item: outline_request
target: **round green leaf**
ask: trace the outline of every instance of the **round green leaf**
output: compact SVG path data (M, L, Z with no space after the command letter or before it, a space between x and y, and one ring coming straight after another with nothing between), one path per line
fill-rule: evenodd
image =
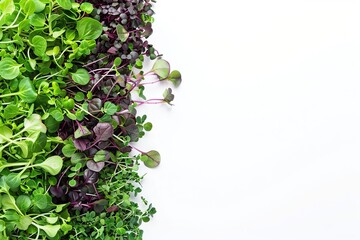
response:
M43 56L45 54L47 47L47 42L45 38L41 36L37 35L32 38L32 44L34 48L34 51L35 55L39 56Z
M26 216L20 216L20 218L18 222L17 223L17 228L20 230L27 230L32 223L32 218L29 218L31 217L24 215Z
M0 76L5 79L8 80L14 79L15 78L19 76L20 72L20 68L21 64L19 64L11 58L5 57L7 58L3 58L0 62Z
M64 120L64 116L62 112L60 110L56 109L52 111L51 110L50 114L56 121L60 122Z
M80 9L88 14L92 13L92 12L94 8L92 4L87 2L83 2L80 6Z
M175 70L171 72L169 76L169 79L176 87L180 85L182 80L181 73L177 70Z
M9 105L5 107L4 112L4 116L6 119L10 119L15 117L19 114L20 114L18 106L15 104L9 104Z
M72 80L77 83L81 85L85 85L89 83L90 79L90 76L87 70L83 68L79 68L75 73L71 73Z
M147 131L151 131L153 126L151 122L148 122L144 124L144 129Z
M129 35L129 34L124 27L120 24L119 23L116 27L116 31L119 39L121 42L125 42L128 39Z
M170 71L170 64L166 61L162 59L158 59L154 64L152 70L155 74L159 76L160 80L162 79L166 79L169 75Z
M29 208L30 208L31 204L31 200L29 196L25 195L22 195L18 196L16 200L16 204L22 212L26 213Z
M77 183L77 181L73 179L72 178L69 182L69 184L71 187L75 187Z
M40 0L33 0L33 1L35 4L35 12L37 12L37 13L42 11L44 10L46 5Z
M63 165L63 161L61 157L59 156L51 156L41 163L36 165L37 166L42 168L46 171L50 173L52 175L56 175L60 172Z
M106 161L110 159L110 157L109 152L108 152L104 150L101 150L97 152L96 153L94 157L94 161L97 162Z
M160 164L161 160L161 157L158 151L153 150L142 154L141 159L147 167L151 168L155 168L156 167Z
M88 17L83 17L79 22L78 20L76 28L78 32L78 34L80 39L91 40L96 40L101 34L103 30L102 29L102 24L98 21L92 18Z
M63 9L67 10L71 10L72 6L72 4L71 0L56 0L56 1Z
M111 115L115 114L117 111L117 106L114 104L110 102L105 102L103 109L105 114Z
M18 94L21 99L25 102L28 103L32 103L36 100L38 95L37 94L33 85L29 78L26 77L21 80L19 84L19 90Z

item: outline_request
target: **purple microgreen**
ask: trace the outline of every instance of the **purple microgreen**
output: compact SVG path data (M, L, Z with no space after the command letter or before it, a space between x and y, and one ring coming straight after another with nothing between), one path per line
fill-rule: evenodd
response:
M90 170L95 172L99 172L104 168L105 164L104 162L96 162L92 160L88 160L90 161L87 161L86 165Z
M106 141L113 136L114 132L114 130L111 124L109 123L98 123L94 128L93 130L95 134L96 138L96 141Z
M147 152L143 152L141 156L141 161L143 161L146 167L153 168L157 167L160 163L161 162L161 158L159 152L158 152L154 150Z

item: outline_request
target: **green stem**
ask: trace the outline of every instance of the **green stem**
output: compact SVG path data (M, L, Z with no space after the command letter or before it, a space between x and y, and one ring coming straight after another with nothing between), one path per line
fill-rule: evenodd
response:
M10 41L6 41L0 42L0 44L7 44L17 42L16 40L12 40Z
M0 99L1 98L7 97L14 96L18 95L17 91L16 93L11 93L0 95Z
M125 143L125 141L119 137L117 135L113 134L113 137L122 142L123 143Z
M64 48L66 49L60 54L58 58L56 58L57 60L61 58L70 47L66 47L68 48Z
M57 61L56 57L54 56L56 55L52 55L55 63L61 70L64 70L64 68L60 65L59 64Z
M80 106L81 105L75 104L75 106L89 115L93 117L98 120L101 120L95 116Z
M21 11L19 10L17 15L13 22L8 26L2 27L0 28L5 29L14 28L19 26L19 24L15 25L14 25L18 19L21 13Z

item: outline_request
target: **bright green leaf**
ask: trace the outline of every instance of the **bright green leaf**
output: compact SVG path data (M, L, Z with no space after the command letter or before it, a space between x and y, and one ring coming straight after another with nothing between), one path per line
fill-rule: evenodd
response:
M82 68L79 68L75 73L71 73L71 78L72 76L73 81L81 85L85 85L89 83L90 79L90 75L86 69Z
M0 9L2 13L2 15L11 14L15 11L15 5L13 0L2 0L0 3Z
M73 144L66 144L62 149L62 153L67 157L71 157L76 151L77 150Z
M37 98L37 94L33 85L29 78L26 77L21 80L19 84L19 90L18 94L21 99L27 103L33 103Z
M13 134L12 130L8 127L4 125L3 125L1 126L0 127L0 144L2 144L8 142L7 138L8 139L10 139L13 135Z
M56 0L56 1L62 8L66 10L70 10L72 8L72 4L71 0Z
M88 129L86 126L79 126L77 130L75 131L74 136L77 139L81 137L87 136L91 135L91 131L89 130Z
M60 110L56 109L54 111L53 109L50 113L50 114L56 121L60 122L64 120L64 116L62 112Z
M63 165L63 161L61 157L59 156L51 156L41 163L36 165L37 166L42 168L46 171L50 173L52 175L56 175L60 172Z
M0 62L0 76L5 79L8 80L14 79L15 78L19 76L20 72L20 66L22 66L22 65L17 63L16 61L11 58L5 57Z
M101 34L103 30L102 29L102 24L98 21L92 18L88 17L85 17L80 20L77 23L76 29L77 29L79 36L80 39L89 40L96 40Z
M17 223L17 228L20 230L27 230L32 223L32 218L29 218L31 217L24 215L26 216L20 216L20 218L18 222Z
M83 2L82 4L81 2L80 9L88 14L92 13L92 12L94 8L92 4L87 2Z
M43 230L48 236L52 238L55 237L60 229L60 225L45 225L43 226L39 226L39 228Z
M152 70L155 74L159 76L160 80L165 79L169 76L170 70L170 64L166 61L162 59L158 59L154 64Z
M112 115L116 113L118 109L116 105L110 102L105 102L103 109L104 113L109 114L107 115Z
M116 31L119 39L121 42L125 42L129 37L129 34L124 27L120 24L119 23L116 27Z
M41 132L46 133L46 126L42 123L41 118L41 116L37 114L32 114L30 117L25 119L24 122L24 130L29 133L36 132Z

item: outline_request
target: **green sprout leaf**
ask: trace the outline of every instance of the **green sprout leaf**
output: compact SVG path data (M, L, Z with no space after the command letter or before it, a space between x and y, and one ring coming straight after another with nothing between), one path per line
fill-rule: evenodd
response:
M158 76L160 80L165 79L169 76L170 70L170 64L166 61L162 59L158 59L154 64L152 69L152 73L153 72Z
M171 88L167 88L164 92L163 95L164 99L164 103L165 102L169 104L171 104L171 103L174 99L174 95L172 94L172 90Z
M20 112L18 106L15 104L9 104L9 105L5 107L4 112L4 116L6 119L10 119L15 117L20 114Z
M26 14L29 16L29 15L33 14L36 10L36 6L34 1L32 0L21 0L19 4L20 4L20 6L25 13Z
M40 226L39 224L38 228L44 231L48 236L52 238L55 237L60 229L60 225L48 225Z
M72 157L72 156L76 151L77 150L74 145L73 143L69 143L65 145L64 146L62 149L62 153L67 157Z
M94 157L94 160L95 162L106 161L110 159L110 155L108 151L102 150L101 150L97 152L96 153Z
M116 31L119 39L121 42L125 42L129 37L130 34L128 33L124 27L120 24L119 23L116 27Z
M45 24L45 15L41 13L36 14L36 13L34 14L29 17L30 21L30 23L32 26L39 27L43 27ZM32 43L33 45L34 43L34 37ZM35 37L37 37L36 35Z
M91 135L91 131L89 130L88 129L86 126L79 126L77 130L75 131L74 135L75 139L81 138L82 137Z
M87 2L83 2L82 4L81 2L80 9L88 14L91 14L94 8L92 4Z
M45 3L44 3L40 0L33 0L35 4L35 12L37 13L42 12L45 8L46 7Z
M0 126L0 144L2 144L8 142L8 139L11 139L13 135L13 133L11 129L5 125L1 125L3 126Z
M26 213L30 207L32 203L30 197L26 195L22 195L18 196L16 200L16 204L23 213Z
M34 51L35 55L40 56L40 57L44 55L46 51L47 47L47 42L45 38L41 36L38 35L33 37L32 42L34 49Z
M170 82L171 81L174 85L174 86L178 87L181 83L182 79L181 74L179 71L175 70L171 72L168 78Z
M23 230L27 230L32 223L33 221L31 220L33 219L28 216L20 216L20 218L18 222L17 221L17 225L18 229Z
M20 66L22 66L23 65L19 64L14 60L10 58L6 57L0 61L0 76L5 79L8 80L14 79L15 78L19 76L20 72Z
M8 14L12 14L15 10L15 5L13 0L2 0L0 3L0 9L2 13L3 17L4 16Z
M112 115L116 113L118 109L116 105L110 102L105 102L103 109L104 113L109 114L107 115Z
M150 168L154 168L157 167L160 163L161 162L161 158L159 152L158 152L154 150L148 152L142 153L141 158L142 162L143 161L145 165L146 166Z
M32 114L30 117L25 119L24 122L24 131L29 132L27 133L39 132L46 133L46 126L42 123L41 116L37 114Z
M50 173L52 175L56 175L60 172L63 165L63 161L61 157L59 156L51 156L41 163L36 165L37 166L42 168L46 171Z
M88 84L90 80L90 76L87 70L83 68L79 68L75 73L71 73L71 78L72 76L73 81L81 85L86 85Z
M27 103L34 103L38 96L33 85L29 78L26 77L21 80L19 84L19 90L18 94L21 99Z
M62 8L66 10L70 10L72 8L72 4L71 0L56 0L56 1Z
M83 18L77 22L76 30L78 31L79 38L81 39L90 40L94 40L98 38L101 35L102 31L102 24L98 21L92 18L86 17Z

